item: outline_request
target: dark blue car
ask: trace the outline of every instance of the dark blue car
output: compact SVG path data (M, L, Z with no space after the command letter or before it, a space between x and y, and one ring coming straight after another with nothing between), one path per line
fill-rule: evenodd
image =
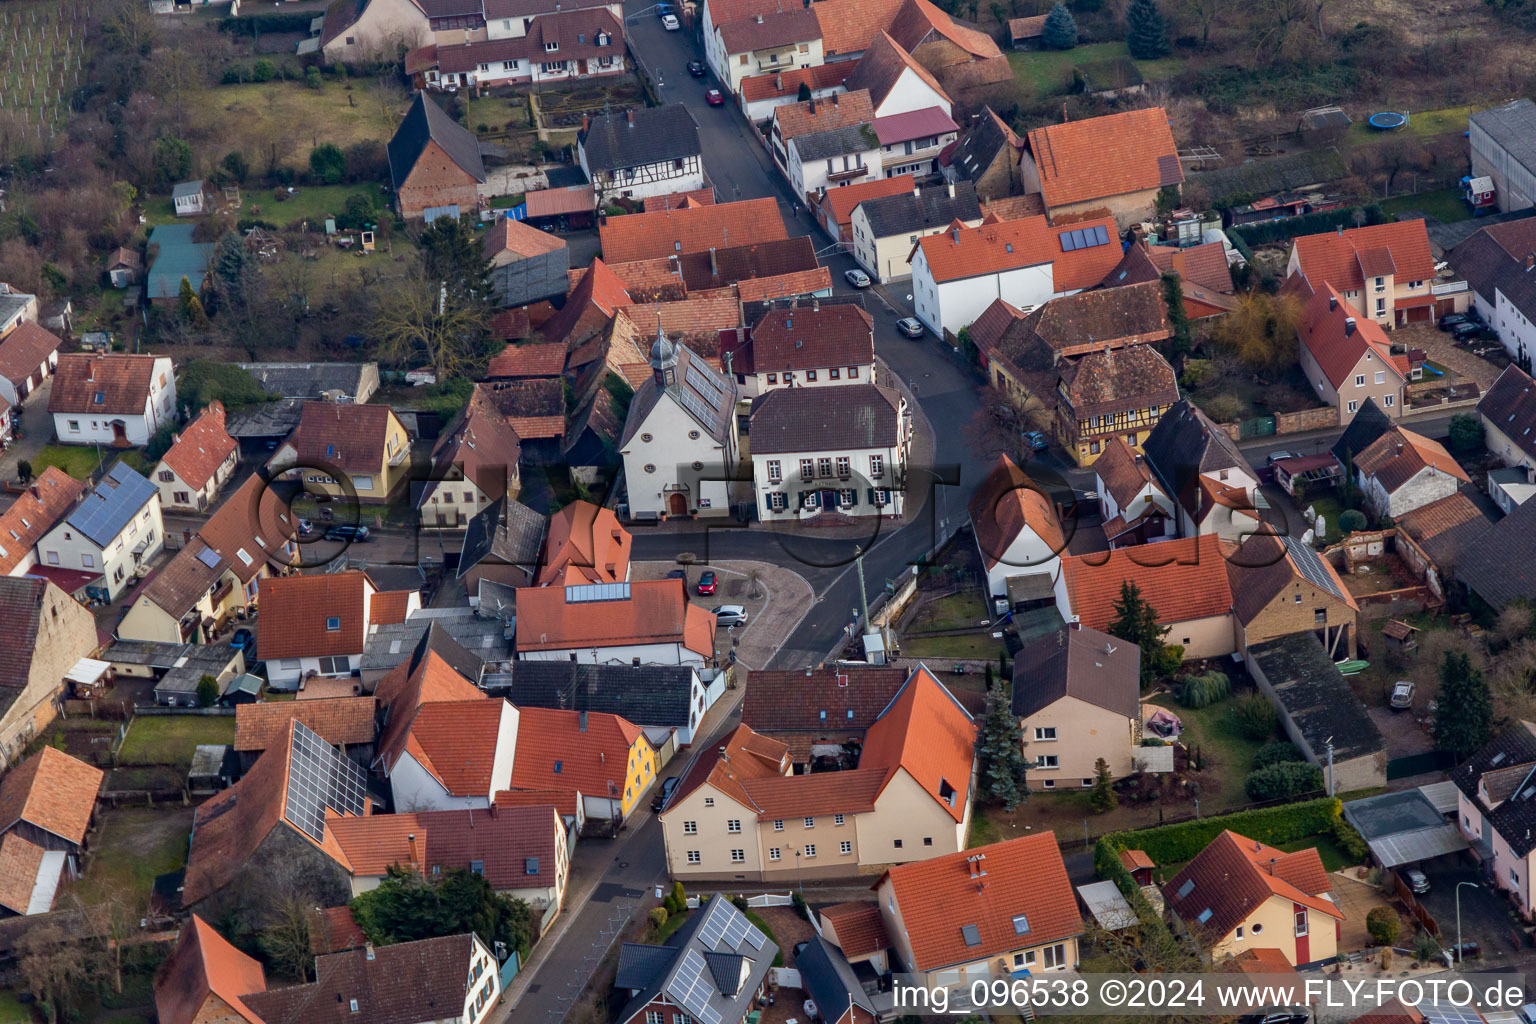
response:
M242 627L236 630L232 636L230 643L231 647L239 650L248 656L255 647L255 636L250 629Z

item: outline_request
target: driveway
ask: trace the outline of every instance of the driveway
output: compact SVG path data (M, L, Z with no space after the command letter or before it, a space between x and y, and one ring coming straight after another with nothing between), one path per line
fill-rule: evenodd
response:
M1418 897L1439 924L1441 945L1448 949L1457 942L1456 887L1461 882L1475 883L1461 888L1460 911L1462 942L1478 942L1484 967L1497 967L1520 949L1514 939L1516 928L1507 909L1509 905L1500 893L1488 889L1482 869L1476 865L1470 853L1450 854L1418 865L1430 881L1430 891Z
M10 481L16 479L16 467L21 460L35 461L36 457L53 438L53 425L51 415L47 412L53 380L52 375L29 396L21 408L18 425L18 436L0 458L0 480Z
M1483 391L1488 390L1503 368L1456 345L1448 332L1442 332L1433 324L1411 324L1395 329L1390 336L1394 344L1402 344L1409 348L1422 348L1432 361L1446 367L1462 377L1476 382ZM1431 379L1435 376L1426 369L1424 378Z

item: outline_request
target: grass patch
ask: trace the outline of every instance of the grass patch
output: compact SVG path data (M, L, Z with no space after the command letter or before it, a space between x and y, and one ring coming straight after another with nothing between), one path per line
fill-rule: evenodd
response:
M1308 495L1303 507L1311 506L1318 515L1325 518L1326 534L1324 540L1336 539L1340 537L1338 522L1340 516L1345 509L1334 490L1317 495Z
M671 916L657 931L655 944L662 944L687 921L693 911L687 911Z
M131 765L173 765L190 767L196 746L206 744L232 744L235 736L236 719L232 716L168 715L164 716L139 716L133 720L119 753L119 761Z
M985 660L996 661L998 653L1006 649L1002 639L994 639L988 634L915 638L903 641L903 652L907 657L918 658Z
M202 104L231 116L212 115L206 121L227 134L220 152L241 147L251 140L274 140L279 149L279 161L290 166L307 168L310 148L327 141L344 148L358 142L391 139L411 98L402 88L380 89L376 83L353 78L343 82L326 80L320 90L309 89L301 80L216 86L202 97ZM189 103L189 111L199 108Z
M503 210L512 209L522 204L525 200L525 193L519 193L505 196L498 196L491 199L489 204L491 209L496 210Z
M20 1003L15 993L8 991L0 990L0 1024L30 1024L32 1017L30 1008Z
M1334 872L1359 863L1349 857L1337 844L1330 835L1318 835L1280 844L1276 847L1286 852L1295 852L1311 847L1317 849L1326 871Z
M995 843L1002 839L1002 835L994 822L985 816L979 808L973 810L972 817L967 836L966 848L970 849Z
M521 95L506 96L487 95L468 100L466 115L467 125L471 131L480 132L482 123L488 131L517 131L530 129L529 118L529 106L526 97Z
M1202 709L1183 708L1168 694L1153 698L1152 703L1168 708L1180 717L1185 726L1181 741L1186 747L1198 745L1211 766L1200 772L1202 813L1211 814L1248 804L1249 800L1244 790L1244 782L1251 769L1254 755L1265 743L1247 739L1240 733L1232 716L1233 698L1228 699Z
M1420 211L1443 222L1449 223L1471 219L1472 214L1462 197L1460 189L1453 187L1413 195L1396 197L1383 201L1379 204L1385 213L1396 215L1411 211Z
M281 227L301 220L309 222L312 230L323 231L325 218L343 216L347 201L352 195L361 195L374 203L379 217L388 217L378 187L371 184L320 186L309 185L297 186L294 194L283 193L285 198L278 200L276 192L264 189L244 192L244 203L240 212L241 216L268 221Z
M1120 58L1129 58L1127 45L1122 41L1079 46L1071 50L1010 51L1007 55L1016 80L1029 86L1037 97L1065 92L1072 84L1072 70L1075 65L1098 64ZM1185 60L1178 58L1167 57L1148 61L1137 60L1132 62L1148 82L1174 77L1184 68Z
M1343 145L1366 145L1383 142L1401 135L1408 135L1423 139L1454 132L1459 134L1468 130L1468 117L1474 108L1470 106L1456 106L1436 110L1414 111L1409 114L1408 124L1400 129L1392 131L1382 131L1372 128L1364 117L1351 124L1342 141Z
M913 631L940 630L974 628L989 619L979 591L972 589L965 589L925 604L914 618L909 628Z
M93 843L84 876L76 886L77 893L89 904L130 893L147 898L156 877L179 870L185 863L194 810L190 808L175 807L158 809L137 807L105 808L97 813L101 831Z
M34 474L40 476L46 467L55 466L78 480L88 480L100 465L111 465L112 452L103 450L98 454L97 446L73 446L56 444L44 447L41 452L30 460Z

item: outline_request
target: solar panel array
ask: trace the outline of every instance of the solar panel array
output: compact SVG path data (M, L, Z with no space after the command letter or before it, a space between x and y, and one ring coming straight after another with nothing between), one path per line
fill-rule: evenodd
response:
M566 603L570 604L622 600L629 600L632 594L629 582L566 586Z
M692 415L712 434L718 434L720 427L720 422L715 407L710 406L697 392L687 388L678 389L679 399L686 410Z
M724 908L723 904L717 905L711 900L711 908L696 937L703 947L711 951L716 950L727 929L727 922L731 916Z
M68 518L69 523L96 543L105 544L118 536L150 498L157 492L157 486L120 461Z
M1281 538L1282 543L1304 578L1314 585L1342 599L1343 595L1323 564L1319 555L1311 548L1288 536Z
M216 551L211 548L203 548L197 555L198 559L206 566L210 568L217 568L222 560L222 556Z
M290 756L287 795L284 814L287 821L319 843L323 839L325 813L328 808L342 814L361 815L364 807L365 781L362 770L302 723L295 721L292 726L293 740Z
M724 400L726 392L723 384L710 372L703 371L696 363L690 363L685 374L685 381L709 401L717 407Z
M1475 1008L1468 1006L1460 1006L1449 1002L1437 1001L1420 1002L1417 1008L1429 1024L1483 1024L1484 1019Z
M1092 227L1073 230L1061 233L1059 238L1062 251L1066 252L1108 244L1109 240L1106 229L1103 225L1097 225Z
M721 1024L722 1017L709 1003L710 996L715 992L704 959L697 951L690 949L685 954L673 980L671 993L690 1015L704 1024Z

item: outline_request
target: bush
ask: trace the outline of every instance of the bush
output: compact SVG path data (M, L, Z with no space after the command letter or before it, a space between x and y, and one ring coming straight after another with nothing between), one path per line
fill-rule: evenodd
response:
M665 925L669 917L669 913L666 907L662 906L658 906L650 910L647 916L653 928L658 929Z
M1278 717L1274 706L1265 695L1257 691L1250 691L1238 699L1233 710L1233 715L1240 733L1246 738L1252 740L1265 740L1273 735Z
M1484 434L1481 420L1478 416L1468 413L1458 413L1451 418L1449 425L1449 441L1451 450L1464 454L1477 451L1484 446Z
M277 70L273 62L265 58L259 58L253 64L251 70L251 76L254 81L260 83L268 82L276 76Z
M1368 932L1377 945L1390 946L1395 942L1401 932L1401 922L1396 911L1391 906L1376 906L1367 913L1366 924Z
M213 675L203 674L197 684L196 693L200 707L210 707L218 700L220 689L217 679Z
M1433 936L1426 931L1421 931L1415 936L1413 947L1414 956L1421 961L1434 961L1440 959L1442 951L1440 945Z
M1182 706L1196 709L1203 708L1219 702L1230 696L1230 681L1224 673L1214 670L1203 674L1186 677L1179 691L1179 701Z
M1251 251L1251 246L1284 242L1299 236L1335 231L1338 227L1353 228L1355 214L1358 209L1364 209L1366 226L1386 223L1390 219L1375 203L1361 208L1352 207L1226 229L1229 236L1237 246L1239 240Z
M1365 861L1370 852L1368 844L1361 835L1348 821L1341 817L1335 822L1331 833L1335 843L1351 862L1360 863Z
M340 148L331 143L322 143L312 149L309 158L309 166L316 179L327 185L339 184L346 174L346 158Z
M792 896L792 902L795 909L801 916L809 920L809 910L803 895L797 890L791 894Z
M1308 763L1287 762L1271 765L1250 774L1245 783L1245 792L1253 801L1263 801L1287 799L1304 794L1318 791L1323 788L1323 777L1320 769Z
M1294 744L1288 741L1280 740L1265 745L1255 754L1252 766L1254 770L1265 768L1274 764L1296 762L1305 762L1306 758Z
M1339 515L1337 525L1341 533L1347 534L1365 530L1369 522L1364 513L1356 509L1347 509Z
M1204 410L1211 419L1219 423L1235 421L1241 416L1243 409L1242 401L1235 395L1228 392L1223 392L1205 400Z
M304 79L307 88L318 91L323 88L323 77L319 67L311 66L306 69Z
M1330 831L1340 816L1341 801L1327 797L1274 807L1244 811L1126 833L1115 833L1104 838L1119 843L1119 849L1142 849L1155 863L1166 864L1188 862L1225 829L1269 845L1277 845ZM1100 868L1101 877L1110 878Z
M231 151L224 156L221 162L224 171L238 183L244 183L249 173L248 161L240 151Z

